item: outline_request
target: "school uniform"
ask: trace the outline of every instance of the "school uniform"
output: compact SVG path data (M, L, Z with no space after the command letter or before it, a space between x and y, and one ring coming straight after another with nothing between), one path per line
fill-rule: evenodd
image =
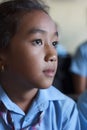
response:
M11 100L7 95L1 86L0 87L0 130L80 130L80 123L79 121L77 108L75 102L71 99L63 94L55 88L52 86L49 88L45 89L41 89L39 90L37 95L31 106L26 114L13 102Z
M73 58L72 59L71 67L70 68L71 72L72 72L81 76L87 77L87 41L85 42L78 47L76 52Z
M78 106L79 113L81 125L81 130L86 130L87 128L87 89L83 94L82 93L78 99L78 104L77 102Z

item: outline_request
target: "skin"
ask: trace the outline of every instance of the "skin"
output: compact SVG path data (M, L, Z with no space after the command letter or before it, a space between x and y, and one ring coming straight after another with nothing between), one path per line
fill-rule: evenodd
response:
M6 65L6 69L7 70L2 73L1 83L7 93L12 100L25 112L26 112L28 108L29 108L37 93L38 89L44 89L50 87L53 81L56 72L57 66L57 54L55 46L58 42L58 34L56 26L52 19L47 14L42 11L35 10L29 13L28 13L22 17L19 27L16 33L13 38L12 38L9 46L7 51L3 52L0 56L2 60L2 62Z

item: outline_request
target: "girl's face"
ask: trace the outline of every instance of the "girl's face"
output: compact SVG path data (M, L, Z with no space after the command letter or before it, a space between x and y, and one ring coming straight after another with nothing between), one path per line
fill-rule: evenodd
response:
M11 40L10 46L9 48L7 60L8 68L8 72L13 81L16 80L16 82L20 83L20 85L24 85L30 88L45 88L49 87L52 83L56 72L57 66L57 58L56 47L55 47L58 42L58 35L56 26L52 20L47 14L42 11L33 11L30 13L25 14L21 20L18 30L14 37Z

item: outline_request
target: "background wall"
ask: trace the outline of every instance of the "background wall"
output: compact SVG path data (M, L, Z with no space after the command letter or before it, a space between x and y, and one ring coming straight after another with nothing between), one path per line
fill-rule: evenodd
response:
M73 54L75 51L78 45L82 43L83 41L87 39L87 0L44 0L50 7L50 14L59 26L60 40L61 44L62 43L69 53ZM4 0L0 0L1 1L6 1Z
M50 13L54 20L59 24L60 28L60 41L70 53L74 53L78 45L80 44L87 39L87 0L48 0L47 2L50 7Z

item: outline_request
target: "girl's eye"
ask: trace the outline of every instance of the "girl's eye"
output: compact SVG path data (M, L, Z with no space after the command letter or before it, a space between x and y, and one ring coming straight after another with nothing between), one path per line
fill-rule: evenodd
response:
M58 41L54 41L53 43L52 41L52 45L56 48L58 44Z
M42 45L42 40L41 39L37 39L32 42L34 45L40 45L38 46Z

